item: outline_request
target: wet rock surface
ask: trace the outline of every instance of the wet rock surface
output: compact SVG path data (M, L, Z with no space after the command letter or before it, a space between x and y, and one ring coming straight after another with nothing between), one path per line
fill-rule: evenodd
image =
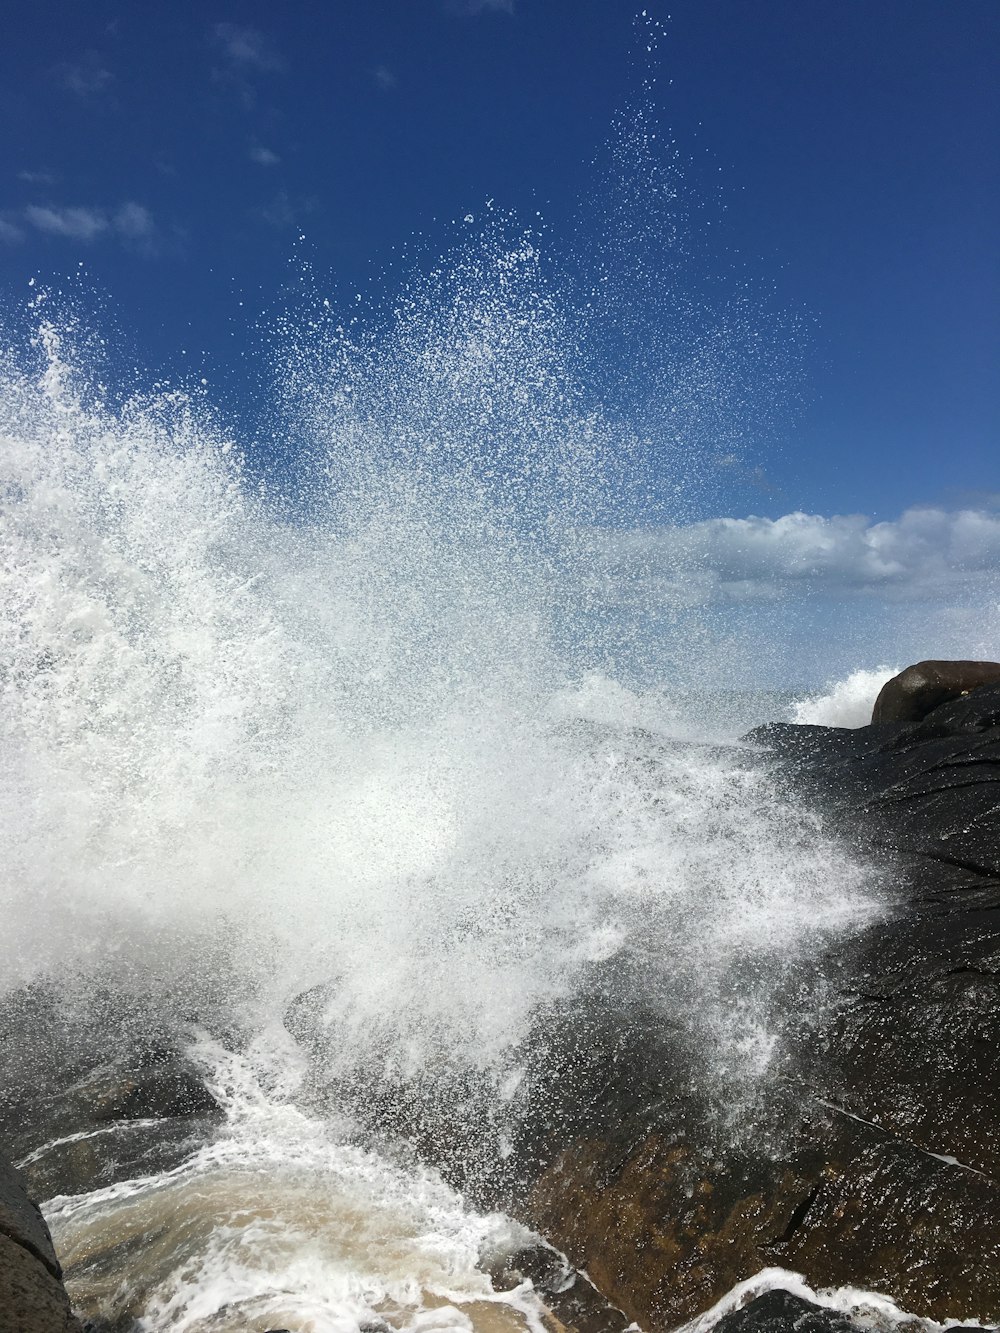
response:
M741 1308L723 1317L715 1326L716 1333L860 1333L859 1326L846 1316L836 1311L822 1307L782 1289L776 1289L764 1293Z
M79 1327L72 1315L59 1264L54 1251L48 1229L37 1207L29 1197L20 1176L6 1159L0 1156L0 1333L78 1333Z
M814 1288L845 1285L883 1292L917 1315L939 1319L1000 1320L1000 914L1000 687L986 687L942 705L920 720L848 730L788 725L761 727L746 739L797 797L805 797L827 826L884 868L886 907L882 917L820 959L829 989L827 1015L819 1029L787 1055L775 1096L783 1120L723 1147L684 1072L675 1042L661 1020L635 1006L625 1033L611 1004L568 1043L547 1084L535 1084L511 1179L510 1206L588 1272L601 1291L646 1329L670 1328L707 1309L738 1282L773 1264L803 1273Z
M511 1290L528 1280L541 1298L551 1319L546 1321L547 1326L570 1333L625 1333L629 1326L629 1319L609 1303L586 1277L572 1268L561 1254L543 1243L525 1248L507 1257L503 1264L487 1268L495 1289L499 1291Z
M170 1169L203 1140L220 1112L215 1099L205 1086L199 1071L179 1052L176 1036L158 1028L145 1014L129 1022L114 1001L80 1016L65 1007L55 989L32 985L7 995L0 1006L0 1144L17 1165L35 1198L86 1192L129 1177Z
M123 1179L170 1169L204 1141L220 1111L196 1068L179 1052L176 1037L156 1025L148 1014L134 1012L111 997L80 1014L65 1002L55 988L35 985L7 994L0 1005L0 1146L18 1165L18 1170L0 1155L0 1333L80 1333L63 1286L61 1269L44 1219L27 1194L40 1199L87 1192ZM87 1324L87 1333L124 1333L125 1324Z
M884 723L854 730L774 723L751 732L746 740L786 760L790 784L813 799L837 828L871 852L890 853L916 874L926 892L948 895L975 887L969 877L982 876L993 883L1000 874L1000 841L997 815L1000 799L1000 687L994 685L942 704L918 722ZM901 894L912 899L921 884L901 884ZM990 882L979 886L989 893Z
M61 1278L61 1271L48 1228L37 1206L29 1197L19 1174L7 1160L0 1156L0 1234L5 1235L31 1254L57 1278Z

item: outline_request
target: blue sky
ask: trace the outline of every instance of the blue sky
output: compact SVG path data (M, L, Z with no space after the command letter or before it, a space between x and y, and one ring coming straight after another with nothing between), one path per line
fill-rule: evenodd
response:
M854 580L888 544L898 556L919 529L925 577L928 549L954 529L898 522L905 511L994 510L1000 496L998 409L1000 177L1000 9L995 0L680 0L646 7L664 31L650 64L638 9L617 0L339 0L333 4L34 2L9 24L0 56L0 291L16 308L33 277L53 287L80 280L122 332L131 357L151 373L206 375L213 392L239 409L251 402L258 373L256 319L267 320L305 255L334 296L391 294L414 247L434 256L453 243L456 223L489 200L531 223L540 212L550 237L570 237L616 112L639 99L645 77L660 125L673 134L693 196L707 199L698 263L744 277L772 306L801 314L812 330L804 350L804 409L753 441L753 462L701 519L856 514L891 524L858 561L856 528L754 529L773 534L778 577L809 532L818 553L841 541Z

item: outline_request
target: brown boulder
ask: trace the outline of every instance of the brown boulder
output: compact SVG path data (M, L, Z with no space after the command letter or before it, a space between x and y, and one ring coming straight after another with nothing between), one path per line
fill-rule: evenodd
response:
M984 686L1000 684L1000 662L926 660L910 666L886 683L876 699L871 720L873 724L918 721L947 700L959 697Z

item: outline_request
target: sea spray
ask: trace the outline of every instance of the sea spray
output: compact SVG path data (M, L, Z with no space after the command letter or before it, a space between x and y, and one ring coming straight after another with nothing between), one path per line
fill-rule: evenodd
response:
M259 1210L296 1189L306 1141L323 1140L334 1164L368 1151L374 1213L402 1169L392 1139L452 1134L454 1179L510 1151L526 1101L542 1086L532 1060L559 1062L574 1039L574 1010L596 992L611 1022L635 1003L680 1033L678 1078L701 1090L728 1132L746 1132L788 1042L805 1032L823 991L809 962L820 942L876 911L868 874L736 749L672 741L680 702L641 696L614 675L629 647L583 554L625 480L638 441L582 392L572 321L539 276L537 251L527 241L478 255L416 290L382 338L348 338L334 320L294 337L278 378L296 472L262 490L201 394L168 389L114 403L56 322L40 324L34 357L4 359L2 828L8 858L2 966L8 984L45 986L95 1049L124 1049L151 1025L192 1048L216 1082L231 1059L247 1060L251 1075L225 1103L229 1117L195 1156L166 1172L50 1206L65 1245L107 1217L112 1245L124 1201L182 1193L230 1153L246 1158L234 1219L196 1220L155 1283L113 1275L127 1308L162 1326L209 1327L219 1270L238 1275L224 1298L253 1318L317 1319L318 1289L337 1291L343 1256L319 1255L318 1279L291 1265L281 1280L291 1303L259 1313L280 1252L301 1248L302 1234L253 1250ZM325 1169L312 1177L309 1227L331 1230L334 1187ZM326 1326L356 1326L363 1312L351 1277ZM441 1290L411 1253L410 1310ZM295 1123L290 1161L273 1152L275 1125ZM595 717L594 697L603 693L620 713ZM255 1149L241 1139L259 1101Z
M900 667L881 666L874 669L859 669L844 679L829 684L825 692L820 691L796 700L791 710L791 721L802 724L849 727L853 728L870 724L875 700L883 685L900 671Z
M417 424L397 421L398 406L419 396L407 378L387 406L385 380L400 355L378 364L375 388L355 380L348 426L338 414L342 384L326 385L334 404L324 471L336 517L296 524L273 519L264 500L243 486L234 449L199 422L196 402L170 394L115 410L87 407L50 328L42 374L17 382L5 453L5 815L14 869L6 975L23 981L57 971L137 967L146 986L172 973L178 934L194 949L223 942L236 971L259 976L266 1007L327 976L337 976L363 1029L370 1011L481 1064L522 1032L537 1001L573 991L575 963L614 921L624 949L635 905L658 907L671 974L712 939L721 964L744 949L787 952L797 933L840 921L855 899L854 883L817 889L810 906L785 901L785 853L769 830L775 820L802 821L726 758L709 753L640 757L621 741L556 716L578 677L558 614L574 597L569 556L551 522L542 536L516 528L511 511L483 486L490 451L470 453L483 403L480 383L465 435L432 414L470 411L456 395L456 328L448 323L444 351L431 363ZM557 438L554 461L536 457L519 485L589 504L590 463L567 480L570 444ZM509 401L524 383L526 352L499 368L467 337L457 366L488 364ZM450 439L457 463L442 471L409 467L423 428L429 445ZM386 409L390 459L358 445L358 420L371 423L376 406ZM412 367L430 361L422 323L416 349L400 334ZM550 411L556 371L531 382ZM550 332L546 322L522 329L529 351ZM185 956L184 981L196 994L200 969ZM540 429L546 418L521 405L516 418ZM746 831L743 856L727 855L738 826ZM684 826L696 810L703 837L694 840ZM717 841L700 812L719 810ZM486 322L473 303L458 326ZM498 486L509 497L514 465Z

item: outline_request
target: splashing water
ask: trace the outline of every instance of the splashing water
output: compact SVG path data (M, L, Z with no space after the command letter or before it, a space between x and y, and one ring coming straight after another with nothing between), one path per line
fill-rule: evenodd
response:
M83 1270L73 1295L85 1309L99 1309L106 1318L141 1309L144 1328L245 1333L246 1329L305 1328L315 1333L342 1333L364 1327L397 1329L401 1332L475 1328L544 1333L544 1310L527 1283L497 1295L479 1264L492 1254L516 1249L532 1236L504 1217L476 1215L432 1173L412 1165L404 1170L378 1155L345 1143L343 1125L311 1120L286 1099L261 1093L258 1070L283 1044L273 1033L262 1034L252 1050L241 1057L207 1043L199 1052L215 1069L214 1089L230 1112L225 1131L172 1170L112 1185L80 1197L52 1199L46 1207L66 1266ZM131 1251L129 1288L123 1289L117 1258L123 1246Z
M1 965L11 987L45 980L84 1007L98 990L136 998L185 1033L191 1020L228 1038L202 1058L216 1080L308 990L322 993L322 1077L373 1068L402 1084L460 1070L501 1097L539 1012L617 968L690 1029L704 1077L741 1085L763 1078L780 1038L778 998L789 967L828 934L856 926L872 909L865 873L734 750L670 741L692 729L676 701L634 692L617 679L602 589L576 575L587 532L627 496L637 444L583 394L572 323L542 279L537 250L527 241L469 256L408 292L387 335L350 338L333 319L292 335L280 396L298 471L272 480L292 505L261 490L202 398L172 390L111 404L54 324L42 324L33 365L8 352L3 362L0 818L7 856ZM308 1057L288 1036L268 1056L270 1075L229 1085L225 1128L177 1169L49 1205L69 1266L86 1268L95 1234L148 1238L131 1280L95 1281L95 1308L120 1289L148 1328L224 1328L223 1306L244 1326L347 1329L390 1314L406 1329L467 1326L470 1316L433 1310L493 1298L475 1258L501 1223L472 1214L441 1184L356 1146L328 1106L300 1103L297 1064ZM519 1297L506 1302L531 1328L540 1316Z
M6 377L11 408L5 457L5 816L14 869L4 969L15 978L110 966L174 984L173 949L216 949L221 931L236 971L267 973L265 1008L316 980L337 976L367 1023L372 1006L467 1043L467 1058L484 1058L516 1038L536 1003L573 987L574 961L633 904L669 901L672 966L709 936L723 965L730 949L788 946L797 920L840 920L841 890L807 904L786 902L784 844L800 816L779 805L761 778L710 755L642 755L642 744L570 724L579 680L559 620L572 596L569 553L546 516L544 537L515 527L524 485L550 497L575 487L574 510L596 505L605 472L569 474L569 426L546 458L531 456L528 479L500 476L500 500L483 482L491 455L475 433L482 390L458 392L484 362L483 347L464 331L489 322L475 306L442 334L444 350L432 361L423 322L406 319L373 384L346 373L305 395L315 440L321 387L330 406L323 471L313 479L314 505L329 495L329 515L304 524L274 519L265 501L242 484L238 455L182 394L128 403L118 412L86 406L78 373L60 359L56 332L43 330L49 361L36 381ZM505 398L500 412L511 436L542 432L557 376L543 375L534 412ZM489 379L525 383L525 348L510 366L487 356ZM443 475L417 459L419 440L453 449ZM737 869L718 873L740 822L752 825ZM524 340L551 357L548 316ZM411 365L430 361L433 374L420 397ZM708 882L717 883L718 920L702 901ZM198 990L198 967L184 956L184 984ZM700 811L719 811L719 845Z
M791 720L797 723L854 728L870 724L875 701L883 685L900 671L900 667L881 666L874 669L861 669L852 673L845 679L831 683L824 692L818 692L797 701L791 709Z

